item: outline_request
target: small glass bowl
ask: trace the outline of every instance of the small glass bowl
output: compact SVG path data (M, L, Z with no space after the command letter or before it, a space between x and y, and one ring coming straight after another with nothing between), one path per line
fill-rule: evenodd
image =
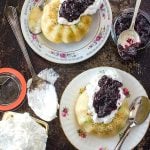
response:
M119 15L116 17L115 18L112 25L111 34L113 40L116 45L117 45L117 40L118 40L115 29L116 24L118 20L122 13L123 14L134 12L134 8L129 8L127 9L126 9L122 11L121 11L120 15ZM146 18L149 23L150 23L150 16L145 12L141 10L139 10L139 13ZM138 50L141 50L148 47L150 44L150 39L149 42L143 47L138 48Z
M14 69L10 68L0 68L0 111L6 111L11 110L16 108L23 102L26 92L26 82L24 78L21 73Z
M0 105L8 105L18 98L20 94L21 90L21 87L20 82L16 77L9 73L3 73L1 74L0 75Z

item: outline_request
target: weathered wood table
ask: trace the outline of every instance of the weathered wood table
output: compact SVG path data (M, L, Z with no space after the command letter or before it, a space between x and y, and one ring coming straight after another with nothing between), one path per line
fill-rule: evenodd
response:
M130 73L136 77L141 83L145 88L150 97L150 47L142 51L136 61L132 62L123 62L118 55L115 45L110 37L103 48L93 57L83 62L77 64L67 65L62 65L49 62L43 59L39 56L34 53L31 48L27 44L28 51L33 63L33 65L37 73L46 68L54 68L55 71L59 73L60 77L56 83L56 88L60 101L60 98L64 90L67 85L75 76L84 71L91 68L101 66L109 66L119 68ZM3 19L3 11L5 4L5 0L0 0L0 67L11 67L16 69L22 73L25 77L27 81L31 76L29 71L25 60L19 47L8 23ZM49 123L50 128L49 133L49 137L47 143L47 150L73 150L75 149L69 142L65 136L62 129L60 125L59 118L58 118ZM134 4L134 0L120 0L120 2L111 2L114 0L110 0L114 16L120 11L118 10L122 9L127 8ZM150 150L150 127L145 136L138 146L134 149L143 150ZM12 5L17 7L20 12L23 4L24 0L7 0L9 5ZM20 112L30 112L34 116L33 111L28 107L27 99L20 108L15 111ZM143 0L140 8L150 14L150 0ZM1 112L0 116L2 116Z

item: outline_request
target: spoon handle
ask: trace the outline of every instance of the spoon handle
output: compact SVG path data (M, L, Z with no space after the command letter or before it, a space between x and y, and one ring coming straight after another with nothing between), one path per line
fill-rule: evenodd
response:
M45 4L47 0L40 0L37 2L36 3L34 7L38 7L42 6L42 8Z
M132 21L130 27L130 29L134 29L136 19L139 9L141 2L141 0L136 0L136 4L133 16Z
M21 31L18 18L17 13L17 11L15 7L9 6L6 9L6 10L5 14L10 25L16 38L21 49L28 65L28 67L32 75L32 76L36 76L36 74L33 67L31 62L26 48L25 45Z
M131 129L131 128L130 124L129 124L121 137L114 150L120 150L122 145L129 133Z

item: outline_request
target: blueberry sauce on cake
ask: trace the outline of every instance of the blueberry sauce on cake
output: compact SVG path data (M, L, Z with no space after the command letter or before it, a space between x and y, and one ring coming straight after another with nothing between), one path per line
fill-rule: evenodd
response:
M78 23L80 20L80 16L87 15L91 15L95 13L99 9L101 0L60 0L60 4L58 16L58 22L59 24L63 24L70 25Z
M60 9L59 13L60 17L64 17L65 18L70 22L72 22L74 20L78 19L81 14L87 9L87 7L93 4L95 0L66 0L68 1L64 1L61 6Z
M122 81L118 73L113 69L106 69L97 74L89 83L86 87L86 91L89 99L88 104L88 112L91 116L94 123L102 123L106 124L111 122L115 116L119 109L122 105L125 99L126 95L124 94Z
M98 118L104 117L110 114L112 111L117 109L117 100L120 99L121 95L120 94L119 88L122 87L122 83L116 80L114 80L111 78L105 75L99 80L98 85L100 87L99 91L95 93L93 104L96 114L97 112Z

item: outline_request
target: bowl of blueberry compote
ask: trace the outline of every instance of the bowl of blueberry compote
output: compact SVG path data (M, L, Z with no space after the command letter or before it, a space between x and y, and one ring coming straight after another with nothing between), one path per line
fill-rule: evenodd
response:
M132 60L138 53L138 51L148 47L148 46L150 43L150 16L145 12L141 10L139 10L138 16L137 16L135 25L135 29L139 35L140 37L141 42L136 44L134 44L129 48L118 48L118 52L122 59L125 60ZM124 10L115 18L113 23L112 28L111 34L113 39L115 43L116 45L117 43L117 41L120 34L122 32L125 30L127 30L130 26L133 15L134 10L133 8L129 8ZM129 42L133 42L131 41L129 40Z

